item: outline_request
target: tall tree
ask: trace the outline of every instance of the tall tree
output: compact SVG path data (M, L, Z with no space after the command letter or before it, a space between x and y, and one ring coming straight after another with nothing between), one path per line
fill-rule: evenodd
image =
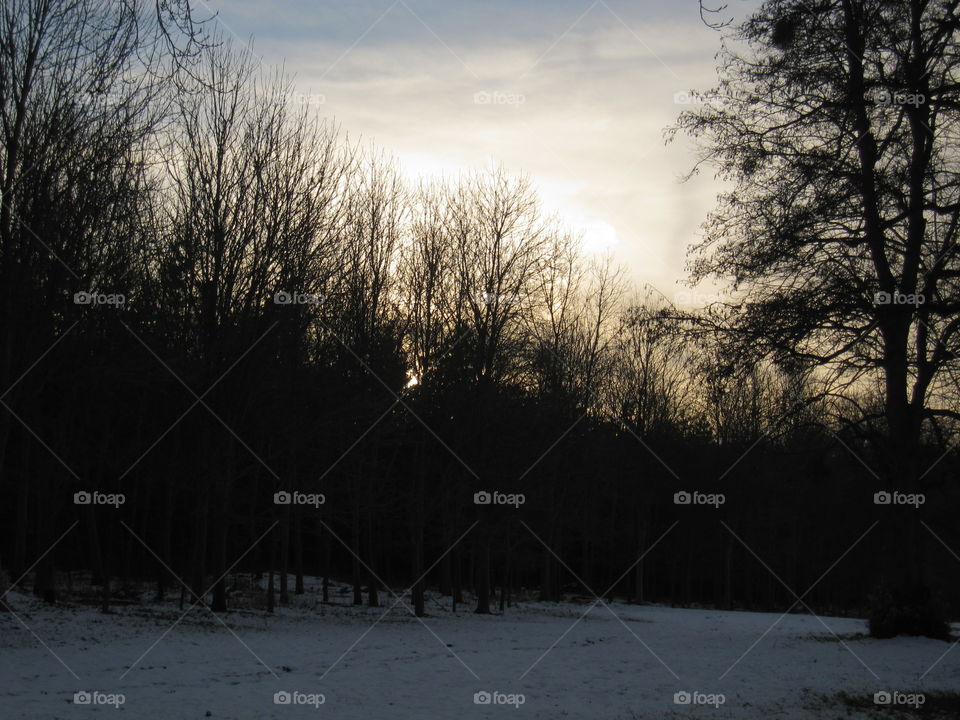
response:
M960 351L960 247L960 169L957 146L960 55L956 54L960 19L956 0L820 0L813 2L770 0L726 38L721 56L719 84L701 106L681 116L674 130L685 130L700 142L701 163L712 164L732 189L722 194L691 264L694 282L712 276L730 280L740 299L713 310L710 319L726 330L733 330L781 361L831 368L846 388L883 378L883 412L874 449L883 466L885 484L909 493L921 490L930 461L923 462L923 430L936 416L958 416L944 399ZM946 626L937 622L923 574L919 520L899 512L889 521L889 599L872 626L877 634L906 633L943 634Z

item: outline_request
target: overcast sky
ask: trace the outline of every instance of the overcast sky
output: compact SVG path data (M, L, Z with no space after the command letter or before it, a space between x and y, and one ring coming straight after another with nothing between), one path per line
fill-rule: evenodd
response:
M648 282L670 297L689 292L676 282L683 278L686 250L711 206L717 188L708 176L681 185L680 178L693 164L687 140L664 145L664 130L683 108L676 95L695 88L706 89L714 83L719 34L701 24L697 0L540 0L274 0L207 0L198 7L216 12L225 32L246 43L253 37L253 50L268 66L281 64L295 76L296 89L354 138L370 140L398 157L408 173L447 172L498 162L533 179L547 208L559 212L569 225L582 229L588 248L610 249L638 286ZM743 19L754 0L731 0L726 16Z

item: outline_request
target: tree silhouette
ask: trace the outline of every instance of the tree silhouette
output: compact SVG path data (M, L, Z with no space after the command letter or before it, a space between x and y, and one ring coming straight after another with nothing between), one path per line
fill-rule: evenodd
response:
M711 277L730 279L738 300L713 311L711 319L786 364L814 366L833 374L834 387L857 388L879 379L884 387L881 416L862 413L855 420L877 441L872 444L885 485L908 492L922 491L932 458L924 448L924 435L940 417L958 418L950 397L960 344L958 222L960 218L960 183L956 138L958 116L957 2L843 0L808 3L770 0L727 39L720 61L720 82L707 104L683 114L675 127L699 140L700 163L712 165L732 188L722 195L692 260L693 281ZM900 612L896 619L880 608L874 631L943 634L924 582L919 520L900 512L888 520L888 569L882 578Z

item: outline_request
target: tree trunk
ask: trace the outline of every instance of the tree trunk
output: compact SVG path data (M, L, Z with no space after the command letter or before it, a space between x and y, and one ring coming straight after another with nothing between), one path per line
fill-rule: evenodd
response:
M93 505L87 505L85 514L87 517L89 538L95 573L102 583L101 604L101 612L109 613L109 584L101 544L95 509Z
M490 540L487 531L483 530L477 550L477 570L476 574L477 592L477 604L474 613L481 614L490 614Z
M368 607L379 607L378 581L373 569L376 555L374 536L374 524L372 512L368 512L367 517L367 542L368 558L367 565L368 587Z
M280 595L279 600L281 605L285 606L289 604L288 580L289 564L289 544L291 504L283 508L284 517L280 524L281 537L280 566L279 577Z
M425 613L424 600L424 590L425 578L420 577L424 571L424 550L423 546L424 540L424 489L423 466L421 461L421 471L416 478L414 518L412 575L415 581L412 589L414 612L417 617L423 617Z
M225 612L227 608L226 591L227 579L226 575L227 565L227 539L229 516L228 506L229 500L226 490L226 479L219 473L215 481L216 485L215 494L217 511L214 521L215 534L214 543L214 566L217 577L213 590L211 609L215 612Z
M302 530L302 520L300 512L296 512L294 518L294 546L295 568L296 575L295 580L295 594L300 595L304 594L304 578L303 555Z
M351 536L352 544L352 569L353 591L353 605L363 605L361 581L361 566L359 558L360 548L360 513L359 502L355 496L352 511L352 532Z
M321 524L319 531L321 533L322 555L323 568L322 573L322 603L329 603L329 585L331 558L330 538L325 525Z
M161 525L161 556L167 565L172 564L172 546L171 548L173 507L172 492L172 480L168 479L164 484L163 495L163 513ZM157 574L156 602L163 602L167 577L167 571L163 564L158 563Z

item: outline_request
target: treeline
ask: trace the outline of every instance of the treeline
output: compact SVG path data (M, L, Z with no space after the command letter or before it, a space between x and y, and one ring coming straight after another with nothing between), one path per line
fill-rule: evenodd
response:
M387 154L354 143L294 94L289 80L263 72L251 55L220 43L179 4L142 6L16 1L2 16L0 105L3 115L0 287L0 564L8 582L21 577L50 602L62 589L57 570L93 570L105 608L126 582L154 581L160 598L174 591L225 610L236 573L277 573L276 603L302 591L304 574L351 581L354 603L381 604L387 592L409 589L414 610L423 615L426 586L486 613L522 591L547 600L594 591L633 600L783 609L813 585L803 604L857 612L884 565L869 528L880 515L872 493L888 488L874 476L869 443L834 419L846 412L812 368L775 366L696 328L656 292L633 293L611 261L584 254L574 233L543 211L528 180L496 167L452 178L411 180ZM936 466L921 513L948 543L960 541L943 510L944 479L957 469L952 454ZM927 558L939 593L956 607L960 586L949 555L931 539ZM931 436L930 462L948 447ZM858 387L860 404L874 396Z

